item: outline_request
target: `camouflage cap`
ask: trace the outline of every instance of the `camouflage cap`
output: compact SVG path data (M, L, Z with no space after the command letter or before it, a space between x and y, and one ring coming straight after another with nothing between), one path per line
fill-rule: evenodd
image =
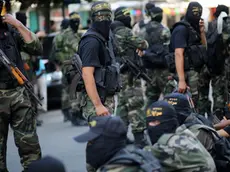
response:
M97 20L98 21L109 20L113 19L111 18L112 16L112 12L110 4L106 2L102 1L97 1L99 2L96 2L92 5L91 10L91 14L93 21Z
M126 7L120 7L116 9L114 13L114 18L117 19L124 16L130 16L130 13L131 9Z

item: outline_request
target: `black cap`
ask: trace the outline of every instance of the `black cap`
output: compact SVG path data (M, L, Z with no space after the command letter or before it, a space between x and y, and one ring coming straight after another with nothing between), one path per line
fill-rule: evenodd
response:
M120 117L106 116L102 117L93 117L91 121L89 122L90 126L90 127L89 131L74 138L75 141L80 142L87 142L96 138L102 135L113 138L119 138L122 136L126 136L127 132L127 128L124 123Z
M229 15L229 8L227 6L223 5L218 5L216 9L216 12L214 14L215 17L219 17L220 13L222 12L226 12L227 15Z
M27 172L65 172L65 168L62 162L52 157L48 156L46 157L45 157L40 160L32 162L29 166Z
M115 20L120 18L124 16L130 16L130 8L124 7L120 7L116 9L114 13L114 16Z
M191 106L188 100L189 99L191 98L187 96L189 96L188 94L184 95L186 94L176 93L171 93L173 94L169 94L164 97L164 100L168 102L169 104L173 105L177 112L178 111L184 111L191 110Z
M150 105L148 109L147 107L146 116L147 122L150 121L159 120L157 121L163 122L169 120L176 119L177 121L177 114L173 106L168 103L169 102L163 101L157 101Z
M148 14L150 9L154 7L155 7L155 3L153 2L148 2L145 6L146 13Z

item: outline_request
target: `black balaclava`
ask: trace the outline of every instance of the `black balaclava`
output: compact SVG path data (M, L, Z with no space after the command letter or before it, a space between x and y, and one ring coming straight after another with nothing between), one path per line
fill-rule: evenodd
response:
M132 28L131 23L130 9L125 7L120 7L116 9L114 13L114 19L115 21L119 21L123 23L126 27L131 28Z
M198 2L190 2L188 6L187 11L185 16L185 20L190 23L193 28L199 33L200 33L199 24L199 22L201 18L203 8L202 7Z
M106 2L102 1L98 1L93 4L91 8L92 20L92 28L94 29L101 34L105 39L109 40L110 24L111 26L112 18L112 13L110 4Z
M78 13L76 12L72 12L71 14L70 12L69 19L70 17L69 21L69 25L70 27L73 31L75 34L77 32L79 27L80 21L80 17Z
M162 135L168 133L174 133L176 129L179 125L176 112L173 106L169 104L165 101L158 101L149 106L149 107L146 112L147 117L146 118L147 130L152 144L155 144ZM158 122L157 124L155 123Z
M217 19L218 18L221 12L225 12L228 16L229 14L229 8L227 6L223 5L218 5L216 9L216 13L215 11L214 15Z
M61 29L64 30L68 28L69 26L69 20L67 19L63 19L61 23Z
M161 23L163 18L163 10L161 8L157 7L152 7L154 8L149 9L149 13L152 21L155 21Z
M146 16L150 16L150 11L149 10L154 7L155 7L155 6L154 2L148 2L145 6L145 8Z
M126 135L122 136L119 138L115 138L107 136L102 135L97 138L89 142L88 142L86 150L86 162L96 169L97 169L104 164L114 156L115 154L126 146Z
M20 21L24 26L27 26L27 17L25 13L23 12L17 12L16 15L16 19Z

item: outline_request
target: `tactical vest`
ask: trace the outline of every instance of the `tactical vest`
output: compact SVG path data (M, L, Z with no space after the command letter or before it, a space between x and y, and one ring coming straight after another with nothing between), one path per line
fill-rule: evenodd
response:
M183 25L187 28L188 32L188 34L187 47L185 48L184 57L185 58L184 61L185 70L196 69L201 69L204 64L205 64L207 60L206 47L202 45L201 44L201 39L199 34L193 28L188 22L184 21L180 21L174 25L174 28L179 25Z
M129 145L131 146L126 146L125 148L121 150L117 153L104 165L98 170L101 172L105 172L110 171L109 165L118 165L121 167L125 166L124 167L123 169L133 169L133 167L136 167L134 171L147 172L162 172L161 166L158 160L153 156L151 152L142 150L143 149L136 148L135 146Z
M100 43L104 53L104 55L103 57L99 57L100 59L100 64L103 65L99 68L96 68L95 71L94 75L98 91L101 98L104 103L104 98L101 97L107 97L103 95L113 95L120 90L119 70L119 66L116 62L115 56L112 48L112 44L111 41L106 41L104 37L100 34L92 29L90 29L84 34L81 40L81 41L88 36L96 38ZM104 63L107 61L109 61L109 63Z
M6 54L8 58L14 62L19 69L25 74L23 66L23 62L21 56L19 52L18 45L14 37L16 34L16 32L10 27L12 26L7 26L7 28L5 31L1 31L0 40L0 49ZM17 82L6 69L4 65L3 67L3 64L0 64L0 88L1 86L3 90L5 86L5 89L14 88L19 85L18 84Z

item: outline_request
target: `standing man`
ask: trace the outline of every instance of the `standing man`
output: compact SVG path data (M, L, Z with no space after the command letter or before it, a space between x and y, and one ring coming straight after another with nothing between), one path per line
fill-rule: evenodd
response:
M112 13L110 4L106 2L102 1L98 1L93 4L91 8L91 12L92 26L83 36L80 43L79 48L79 54L81 58L82 62L82 75L84 83L85 89L84 93L85 95L85 100L83 104L83 113L85 117L88 121L92 121L95 116L104 116L109 115L113 113L114 105L114 96L118 88L118 66L116 66L115 57L113 53L111 45L108 46L109 36L110 30L110 26L112 19ZM96 171L90 163L88 158L86 159L87 165L87 172ZM91 152L90 147L89 148L90 143L89 142L86 148L86 152ZM88 122L92 126L93 122Z
M148 74L151 78L152 79L152 83L146 82L146 89L145 94L147 98L147 102L145 103L145 107L147 107L153 102L157 101L159 98L161 93L163 92L166 85L168 81L168 77L170 74L164 61L164 54L168 52L167 50L168 48L170 37L170 30L166 27L161 24L163 16L163 11L161 8L157 7L153 7L148 9L148 13L151 17L151 21L144 26L140 33L148 42L149 46L149 47L144 53L142 59L143 57L144 64Z
M188 7L184 20L178 23L174 26L170 43L170 52L174 52L175 58L176 71L178 76L178 91L184 94L189 86L191 92L194 103L198 103L198 85L199 73L204 64L204 53L206 53L206 38L204 26L204 22L201 20L202 10L202 6L197 2L191 2ZM201 52L201 54L198 53Z
M19 154L21 159L21 163L24 169L27 170L29 164L33 161L40 159L41 155L41 151L38 138L36 131L36 116L33 111L31 104L30 98L26 90L18 84L17 80L13 79L11 75L4 66L5 65L0 65L0 133L0 172L7 172L6 159L6 154L8 130L9 125L13 128L15 143L18 148ZM24 51L32 55L41 55L42 51L42 47L38 39L35 34L29 31L22 23L17 20L10 14L6 14L0 18L0 30L1 48L4 53L13 61L22 72L25 73L23 67L23 62L19 52ZM0 11L4 10L2 8L5 2L1 0L0 3Z
M214 14L215 19L211 22L210 21L207 34L208 50L208 54L209 56L207 66L204 67L201 72L199 82L199 100L198 105L199 113L203 115L205 115L206 111L210 116L211 112L211 103L208 98L209 96L209 89L210 81L212 81L213 93L214 104L213 108L213 112L221 121L223 118L224 115L225 117L224 111L226 100L226 91L225 87L226 81L226 75L225 75L227 68L225 70L225 61L228 57L226 50L228 45L223 45L222 40L222 39L219 38L223 35L219 33L218 32L218 25L222 25L224 23L218 23L218 19L220 15L221 12L225 12L227 16L229 13L229 9L227 6L223 5L218 5L215 13Z
M73 56L78 50L78 46L80 39L80 37L78 33L78 30L80 22L80 16L77 12L73 12L69 14L69 27L54 38L53 45L53 60L61 66L62 71L64 75L62 79L63 88L62 91L62 111L64 115L64 122L68 121L69 120L71 121L73 125L84 125L85 123L81 118L82 115L80 106L81 96L76 96L79 97L77 100L70 100L69 91L69 86L67 78L65 76L69 68L65 66L64 67L63 62L67 60L70 60Z
M116 114L120 115L122 119L125 123L127 127L130 123L132 127L132 132L134 136L135 140L135 144L141 147L145 146L144 132L145 128L145 124L144 113L142 109L144 105L144 101L142 91L140 78L136 79L135 75L123 61L121 58L122 68L127 68L124 70L122 70L121 78L122 82L122 89L119 95L118 101L119 101ZM114 21L111 25L111 29L113 34L115 48L114 46L116 57L129 58L133 63L137 64L141 57L137 57L136 50L138 49L143 50L147 49L148 45L147 41L137 36L133 35L131 28L131 22L130 9L125 7L120 7L115 10L115 16Z

